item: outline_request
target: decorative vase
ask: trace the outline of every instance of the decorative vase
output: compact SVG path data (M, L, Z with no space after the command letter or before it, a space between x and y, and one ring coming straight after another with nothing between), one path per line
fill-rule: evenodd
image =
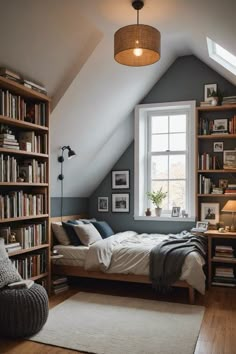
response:
M211 101L211 105L214 106L216 106L218 103L218 97L213 97Z
M145 211L146 216L151 216L151 212L150 208L146 208L148 209Z
M160 217L161 215L162 208L158 207L156 209L155 207L155 212L157 217Z

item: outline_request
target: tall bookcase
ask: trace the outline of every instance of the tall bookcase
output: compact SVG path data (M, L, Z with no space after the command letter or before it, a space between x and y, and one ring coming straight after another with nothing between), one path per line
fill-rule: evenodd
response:
M4 237L10 257L24 279L31 279L41 284L50 292L51 273L50 264L50 244L49 221L50 200L49 195L49 130L50 98L43 94L4 77L0 77L0 237Z
M214 205L218 205L219 213L219 220L224 221L226 214L222 213L221 210L228 200L236 200L236 168L235 164L236 148L236 105L225 105L221 106L217 106L197 107L196 112L196 209L197 220L207 220L211 224L211 217L207 218L202 216L206 215L206 210L210 210L212 205L213 214L212 215L214 220L217 207L214 210ZM236 233L230 231L222 233L217 231L214 224L213 229L205 233L208 240L208 286L227 286L236 287ZM231 215L227 214L227 220L231 220ZM231 225L231 222L227 222L224 226ZM230 157L228 162L226 155Z

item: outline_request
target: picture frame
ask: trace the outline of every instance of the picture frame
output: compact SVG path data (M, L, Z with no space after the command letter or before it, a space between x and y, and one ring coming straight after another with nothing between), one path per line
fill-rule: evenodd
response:
M204 101L207 102L211 101L212 100L212 96L211 95L213 91L217 92L217 84L215 83L211 83L213 84L205 84L204 87Z
M98 212L108 212L109 210L109 198L107 197L98 197Z
M228 179L219 179L219 188L225 189L226 187L227 189L228 183Z
M228 133L228 119L217 119L213 120L213 131L211 132L216 133L220 133L218 134L224 133Z
M171 216L174 217L179 217L180 215L180 209L182 208L178 207L172 207L172 211Z
M112 212L115 213L129 213L130 209L130 202L129 193L113 193L112 196Z
M219 221L219 203L201 203L201 221L208 221L209 223L214 225L218 223Z
M207 231L209 223L208 221L197 221L196 224L196 228L201 229L205 231Z
M111 172L112 182L112 189L129 189L130 187L130 171L128 170L114 170Z
M213 151L216 152L223 152L223 148L224 144L223 142L214 142L213 145Z
M223 155L223 168L226 169L236 169L236 150L224 150Z

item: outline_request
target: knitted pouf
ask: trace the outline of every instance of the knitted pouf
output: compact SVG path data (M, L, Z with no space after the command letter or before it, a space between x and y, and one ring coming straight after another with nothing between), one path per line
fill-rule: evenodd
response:
M7 289L0 290L0 335L2 336L15 338L20 337L28 337L38 332L42 328L46 321L48 316L48 298L46 290L41 285L33 284L28 290L27 288L21 289Z

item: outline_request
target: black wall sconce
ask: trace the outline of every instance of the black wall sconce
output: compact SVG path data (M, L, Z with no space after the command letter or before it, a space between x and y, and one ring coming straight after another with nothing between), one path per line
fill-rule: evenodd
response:
M58 162L61 163L61 172L58 176L58 178L61 182L61 217L62 219L63 211L63 182L64 178L63 171L64 155L64 151L67 150L68 150L68 159L70 159L76 156L76 155L75 151L70 148L70 146L63 146L61 149L61 156L58 157Z

